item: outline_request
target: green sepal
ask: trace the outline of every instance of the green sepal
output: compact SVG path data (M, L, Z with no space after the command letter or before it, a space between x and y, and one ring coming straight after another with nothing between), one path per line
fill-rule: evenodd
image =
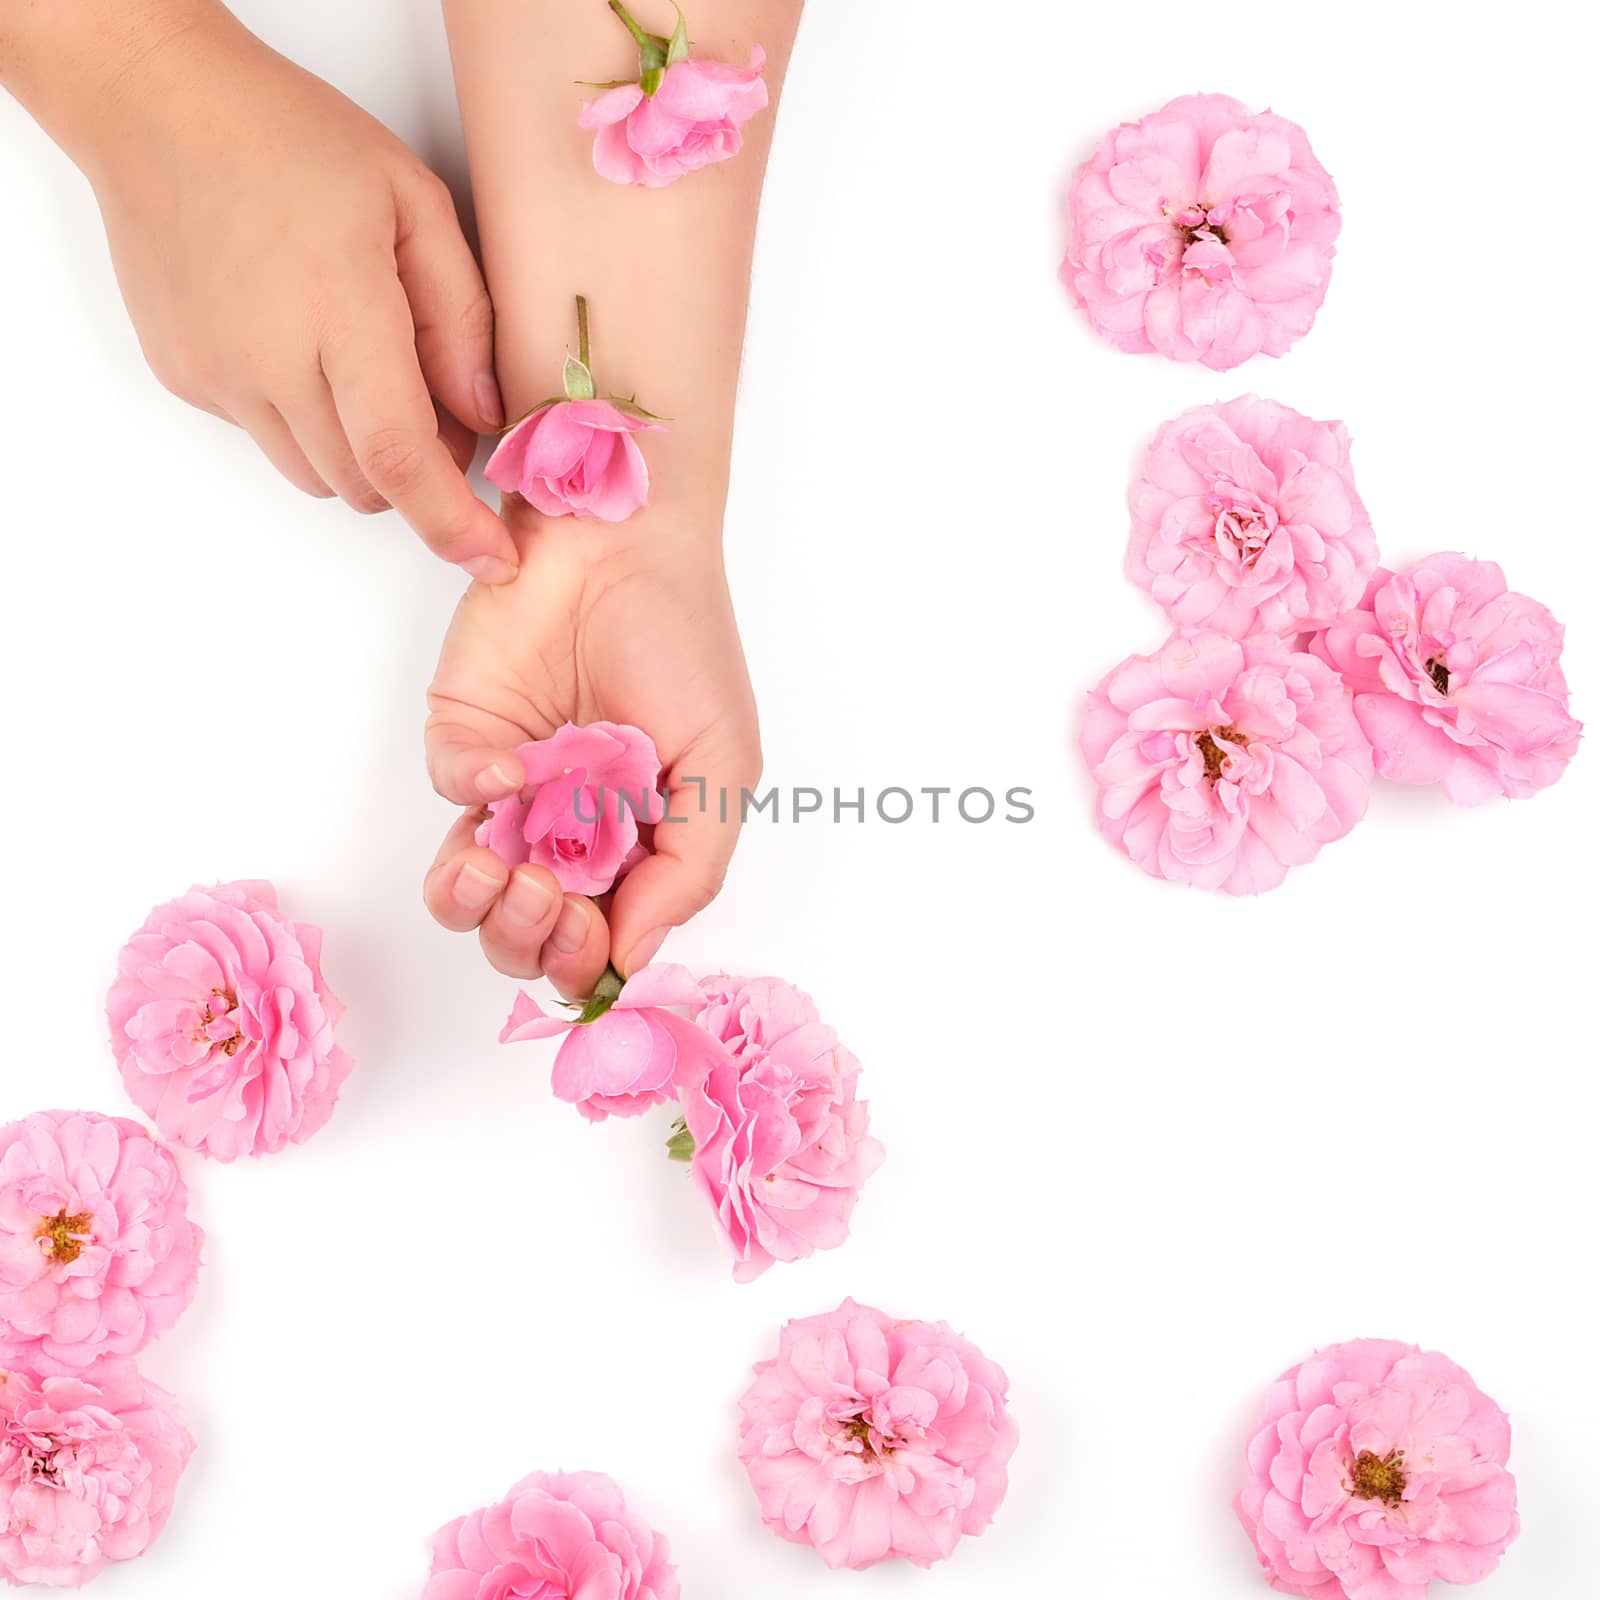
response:
M539 412L552 406L563 403L563 397L558 396L546 398L526 410L516 418L503 426L497 431L502 435L508 433Z
M637 80L628 79L624 80L596 81L590 80L573 80L577 86L588 87L603 91L608 91L623 87L633 86Z
M632 398L624 399L614 396L607 396L606 401L624 415L640 420L655 422L661 422L669 420L654 413L638 405Z
M687 1128L684 1118L680 1117L674 1122L672 1134L666 1142L666 1147L669 1159L681 1162L690 1162L693 1158L696 1147L694 1138Z
M689 44L686 19L681 8L675 5L678 18L677 26L668 44L666 66L671 66L688 58Z
M568 353L564 367L562 380L566 399L570 401L593 400L596 396L596 389L590 369L579 359Z
M612 1008L624 985L624 979L609 962L590 998L585 1004L576 1021L581 1025L591 1024L603 1016Z

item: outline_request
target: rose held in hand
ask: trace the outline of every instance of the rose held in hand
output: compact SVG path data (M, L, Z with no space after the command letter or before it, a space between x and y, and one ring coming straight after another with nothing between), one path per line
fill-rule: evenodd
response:
M624 521L648 502L649 476L642 452L632 436L638 432L665 431L660 421L628 399L598 397L590 367L587 302L578 297L580 355L575 359L569 355L563 375L564 397L542 401L505 432L484 468L488 480L507 493L517 493L548 517L571 515L615 523Z
M107 1358L132 1356L175 1322L194 1296L204 1235L187 1217L187 1191L173 1157L133 1122L84 1112L42 1112L0 1129L0 1369L21 1364L36 1375L80 1372Z
M592 159L599 175L616 184L663 188L689 173L736 156L743 146L743 125L767 106L770 96L762 76L766 53L754 45L747 67L690 58L686 24L681 12L672 38L648 34L616 0L611 5L640 46L639 81L611 85L597 98L585 104L578 120L582 128L596 130Z
M528 862L553 872L564 892L600 896L647 853L640 841L639 822L659 823L665 815L665 801L657 789L661 763L653 740L639 728L602 721L582 726L566 723L548 739L524 743L516 752L523 769L523 783L517 794L491 804L474 837L477 843L494 851L511 869Z

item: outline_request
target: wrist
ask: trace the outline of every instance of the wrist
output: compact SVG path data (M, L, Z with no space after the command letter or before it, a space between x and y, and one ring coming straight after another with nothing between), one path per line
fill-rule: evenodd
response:
M128 132L128 111L160 95L170 80L167 69L174 56L223 31L244 32L219 0L72 0L35 0L21 5L8 31L0 64L0 79L77 166L93 179L95 168Z

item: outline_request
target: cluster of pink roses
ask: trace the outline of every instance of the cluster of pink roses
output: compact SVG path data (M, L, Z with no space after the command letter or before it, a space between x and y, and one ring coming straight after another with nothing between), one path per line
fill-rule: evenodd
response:
M1529 795L1555 781L1577 749L1581 725L1571 717L1561 664L1562 629L1544 606L1509 590L1498 566L1444 552L1396 573L1380 568L1373 529L1355 486L1344 426L1315 421L1274 402L1248 397L1187 412L1159 429L1133 488L1126 573L1160 603L1176 630L1155 654L1128 657L1092 691L1080 742L1099 791L1096 813L1101 830L1151 875L1239 894L1270 889L1361 820L1374 773L1402 783L1439 784L1459 804Z
M951 1555L962 1536L979 1534L990 1524L1007 1490L1007 1468L1018 1439L1003 1371L944 1323L897 1319L847 1298L835 1311L787 1323L774 1357L759 1364L740 1404L739 1452L768 1527L785 1539L814 1546L829 1567L862 1569L896 1558L926 1567ZM664 1539L628 1508L617 1484L600 1473L535 1474L520 1482L503 1500L444 1526L434 1537L432 1572L422 1600L474 1600L518 1596L606 1600L677 1600L681 1588Z
M163 1529L194 1444L177 1400L142 1376L133 1358L177 1320L195 1294L204 1234L188 1217L186 1188L171 1154L132 1122L84 1112L50 1111L0 1128L0 1579L16 1585L80 1586L112 1563L139 1556Z
M72 1588L143 1552L163 1529L194 1443L177 1400L141 1375L134 1358L177 1320L195 1295L204 1235L188 1216L188 1192L172 1153L133 1121L86 1112L48 1111L0 1128L0 1581ZM351 1063L333 1037L342 1008L321 979L319 930L283 919L270 884L242 883L197 890L155 910L123 950L107 1005L113 1044L127 1090L165 1138L225 1161L274 1151L307 1138L327 1122Z
M593 1121L637 1114L673 1100L680 1105L681 1125L668 1144L673 1157L687 1161L733 1254L737 1280L752 1281L775 1262L792 1262L844 1243L860 1188L883 1160L882 1146L869 1134L867 1105L856 1097L860 1064L820 1018L810 996L779 979L714 977L698 983L681 965L648 966L625 982L609 971L589 1002L567 1019L548 1014L526 993L519 994L500 1040L514 1042L562 1036L551 1079L555 1094Z

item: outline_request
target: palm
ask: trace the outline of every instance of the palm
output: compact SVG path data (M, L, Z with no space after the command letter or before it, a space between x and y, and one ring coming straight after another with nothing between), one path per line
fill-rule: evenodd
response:
M648 513L618 531L575 519L539 520L519 504L510 519L523 556L519 578L503 588L475 585L464 597L447 635L430 696L429 749L436 784L447 796L471 807L484 797L457 776L462 759L475 779L496 751L509 751L526 740L547 737L565 722L618 721L645 728L658 744L671 800L671 815L688 823L659 830L656 859L633 875L611 911L612 955L625 955L643 934L683 921L716 893L736 829L738 788L756 782L760 760L754 703L720 560L706 545L648 525ZM718 821L717 788L732 790L729 824ZM714 797L702 812L702 794Z

